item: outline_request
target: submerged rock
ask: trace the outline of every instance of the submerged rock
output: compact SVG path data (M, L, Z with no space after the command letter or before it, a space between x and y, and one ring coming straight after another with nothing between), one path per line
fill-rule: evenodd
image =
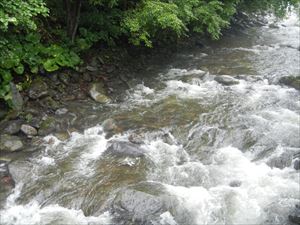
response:
M288 76L281 78L279 81L280 83L294 88L298 90L300 90L300 76L295 77L293 76Z
M122 141L115 141L110 144L111 145L107 148L106 152L110 154L121 156L130 157L140 157L145 155L145 152L139 145L128 142Z
M106 133L108 133L115 132L118 128L116 121L113 119L109 118L109 119L104 120L101 125L103 127L103 131Z
M239 84L239 81L236 79L230 76L226 75L219 75L214 78L216 82L217 80L217 82L222 84L225 85L232 85Z
M91 88L89 92L90 96L97 102L101 103L103 104L108 103L112 100L107 96L106 97L105 92L103 83L94 83Z
M21 131L29 137L36 136L38 132L37 131L35 128L29 125L25 124L24 123L21 127Z
M0 136L0 150L5 151L13 152L16 151L21 150L23 147L24 146L23 143L19 137L6 134Z
M37 79L33 81L30 88L28 92L29 97L32 99L37 99L48 95L48 87L46 83L42 80L41 79Z

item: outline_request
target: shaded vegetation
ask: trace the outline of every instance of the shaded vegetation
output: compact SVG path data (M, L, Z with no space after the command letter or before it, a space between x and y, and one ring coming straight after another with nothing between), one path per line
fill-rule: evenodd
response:
M179 38L194 33L209 35L214 39L220 38L223 29L229 26L232 17L238 12L246 11L252 13L261 13L272 12L279 16L284 16L285 12L291 8L299 6L299 0L174 0L141 0L135 1L129 0L26 0L8 0L0 2L0 98L5 100L9 105L11 100L10 83L13 79L30 80L30 75L55 71L63 67L69 67L75 69L81 62L80 54L89 49L95 43L104 43L108 45L114 45L119 42L140 46L153 47L158 43L167 42L175 42ZM22 90L22 84L17 87Z

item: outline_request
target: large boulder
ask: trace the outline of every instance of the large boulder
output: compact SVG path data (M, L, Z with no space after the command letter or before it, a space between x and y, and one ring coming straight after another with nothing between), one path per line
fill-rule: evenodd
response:
M280 83L294 88L298 90L300 90L300 76L295 77L293 76L288 76L281 78L279 81Z
M124 222L128 221L131 224L152 224L153 221L157 220L162 213L168 211L168 205L165 198L164 188L162 184L148 182L144 182L139 184L122 189L118 192L112 203L112 210L114 215L116 219Z
M23 144L23 143L19 137L6 134L0 136L0 150L3 151L7 151L12 152L17 151L22 149L24 145Z
M41 79L37 79L33 81L30 88L29 89L28 94L31 99L37 99L48 95L48 87L46 83Z
M107 103L111 102L111 99L107 96L106 95L103 83L97 82L99 83L93 83L90 89L89 93L92 98L93 99L97 102L104 104Z
M140 147L139 145L132 143L124 141L112 141L106 151L106 153L112 154L113 155L129 157L140 157L145 155L145 150Z
M225 85L229 85L227 86L232 85L239 84L239 81L236 79L228 75L219 75L215 77L215 81L216 81L221 84Z

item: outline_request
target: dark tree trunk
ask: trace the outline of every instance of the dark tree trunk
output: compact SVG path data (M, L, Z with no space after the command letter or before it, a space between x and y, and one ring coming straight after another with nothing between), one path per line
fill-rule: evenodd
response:
M66 11L67 17L67 34L73 44L77 32L80 16L80 15L82 0L64 0L65 4Z

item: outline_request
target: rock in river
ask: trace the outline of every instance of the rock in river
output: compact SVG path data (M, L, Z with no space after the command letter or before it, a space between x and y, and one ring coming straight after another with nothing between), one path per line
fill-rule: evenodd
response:
M293 76L287 76L282 78L278 81L283 84L294 88L298 90L300 90L300 76L295 77Z
M118 192L113 202L113 212L118 219L122 221L131 221L131 224L152 224L151 221L158 217L161 214L167 210L165 200L163 197L163 185L156 184L159 186L154 186L155 183L151 184L151 183L144 182L142 187L141 184L122 189Z
M118 128L116 121L113 119L109 118L109 119L104 120L101 125L103 127L103 131L107 133L113 132L117 130Z
M20 150L23 148L23 144L20 138L19 137L5 134L0 136L0 150L3 151L8 151L12 152Z
M106 152L110 154L121 156L136 157L140 157L144 155L145 154L145 150L140 147L139 145L124 141L115 141L110 144L111 145L107 148Z
M226 75L219 75L215 77L215 81L224 85L232 85L239 84L239 81L236 79L230 76Z
M36 136L38 132L37 131L35 128L29 125L25 124L24 123L21 127L21 131L29 137Z
M108 103L112 100L111 99L105 95L105 92L103 83L93 83L91 88L89 92L90 95L95 101L103 104Z

